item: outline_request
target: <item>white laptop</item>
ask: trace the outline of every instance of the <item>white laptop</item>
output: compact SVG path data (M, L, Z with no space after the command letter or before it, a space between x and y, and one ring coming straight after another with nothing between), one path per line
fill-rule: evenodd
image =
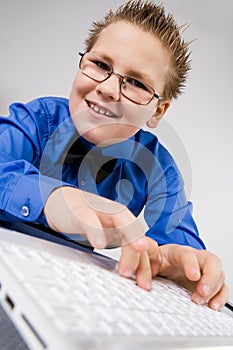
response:
M211 310L206 306L199 306L190 301L190 292L163 278L154 278L152 291L148 292L139 288L133 279L127 279L119 276L116 271L116 261L85 249L76 249L54 243L0 227L0 298L2 307L15 325L31 350L126 350L183 349L233 349L233 313L224 309L220 312Z

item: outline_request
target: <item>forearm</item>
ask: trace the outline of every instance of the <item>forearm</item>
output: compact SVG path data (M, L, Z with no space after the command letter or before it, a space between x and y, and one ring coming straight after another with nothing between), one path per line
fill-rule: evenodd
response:
M13 219L20 221L34 222L38 221L43 209L45 203L49 195L53 190L61 185L60 181L41 175L36 167L25 161L21 160L12 162L4 163L0 164L0 206L1 212L0 216L2 220L7 220L12 221Z

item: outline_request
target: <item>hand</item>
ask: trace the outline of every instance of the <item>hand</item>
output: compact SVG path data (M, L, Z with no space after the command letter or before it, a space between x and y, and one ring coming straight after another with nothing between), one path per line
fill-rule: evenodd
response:
M224 272L222 270L221 262L219 258L211 252L203 250L199 250L189 247L174 245L161 246L160 253L162 258L161 267L158 273L172 279L192 291L192 300L197 303L200 304L208 303L209 307L216 310L222 307L227 301L229 292L225 282Z
M143 238L147 241L148 247L147 251L143 251L139 254L139 249L138 242L134 242L134 246L128 246L122 247L122 255L119 264L119 274L126 276L125 272L126 270L125 265L129 263L129 259L135 262L133 270L136 274L136 280L139 286L145 289L150 289L152 276L158 275L166 277L174 281L192 291L192 300L199 304L208 303L209 307L216 310L224 306L228 298L228 288L224 282L225 278L221 267L221 263L218 257L208 251L195 249L190 247L173 244L169 244L158 247L157 243L148 237ZM127 254L129 258L127 260Z
M80 234L89 240L93 247L98 248L103 248L107 246L122 246L138 240L140 241L137 246L137 254L140 254L141 251L148 248L146 241L143 237L145 233L145 229L138 219L124 206L121 204L96 195L91 193L85 192L76 188L66 186L58 188L53 191L48 198L44 207L44 211L48 224L53 230L69 234Z

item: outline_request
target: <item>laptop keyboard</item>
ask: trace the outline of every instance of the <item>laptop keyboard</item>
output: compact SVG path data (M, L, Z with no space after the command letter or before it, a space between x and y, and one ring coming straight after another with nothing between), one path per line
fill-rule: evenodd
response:
M53 323L62 333L76 337L87 335L124 335L129 336L133 335L176 336L206 336L210 337L215 336L224 337L233 336L233 318L223 312L214 311L205 306L197 305L190 300L190 293L185 289L165 279L157 277L153 280L152 291L148 292L138 287L134 280L121 277L115 271L111 271L99 266L55 256L47 252L8 243L0 242L0 255L2 262L10 268L14 276L31 298L37 302Z

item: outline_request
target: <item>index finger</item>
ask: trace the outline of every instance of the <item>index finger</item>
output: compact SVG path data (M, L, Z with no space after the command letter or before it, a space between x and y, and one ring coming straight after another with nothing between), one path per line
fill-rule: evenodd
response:
M97 215L104 229L104 233L109 244L114 245L122 246L133 242L144 236L146 230L140 219L134 216L134 214L125 206L118 202L112 201L106 198L101 197L87 193L82 194L84 201Z
M86 210L82 212L82 219L79 223L80 227L81 228L83 232L82 232L87 238L93 247L101 249L101 248L105 248L107 244L107 242L103 227L96 213L91 210L90 211L86 209Z
M117 213L113 214L112 218L113 222L113 224L118 234L121 239L121 246L131 244L134 249L144 250L148 248L146 242L143 238L145 235L145 228L141 220L136 217L125 207L123 210ZM135 243L139 240L139 244ZM142 244L144 244L144 248L142 248Z

